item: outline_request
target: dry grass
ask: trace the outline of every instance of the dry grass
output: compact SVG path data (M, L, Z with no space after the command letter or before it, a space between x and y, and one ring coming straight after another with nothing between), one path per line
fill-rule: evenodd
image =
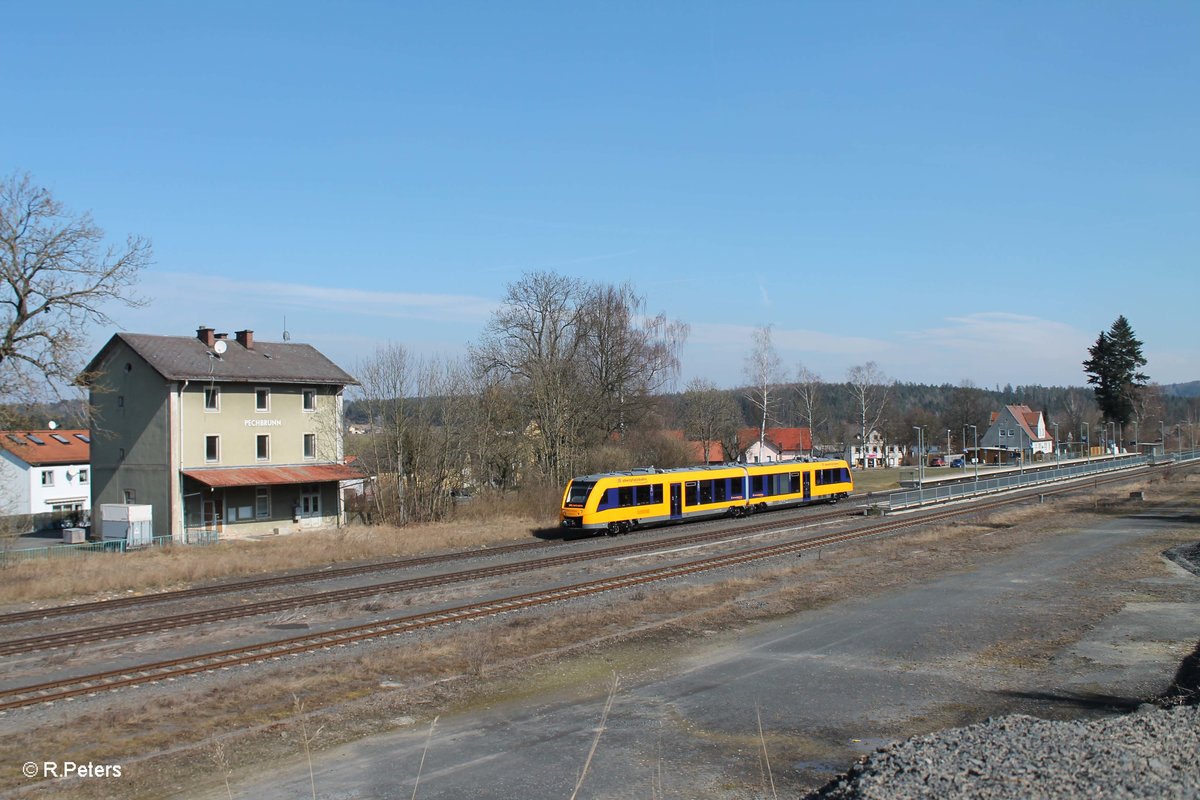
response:
M471 548L530 538L532 532L547 523L527 518L503 517L474 525L471 520L396 528L351 526L338 529L312 531L252 541L231 541L212 546L158 548L126 554L96 554L67 559L28 561L3 570L0 585L0 603L99 596L121 593L159 591L226 578L325 566L335 563L408 556L442 550Z

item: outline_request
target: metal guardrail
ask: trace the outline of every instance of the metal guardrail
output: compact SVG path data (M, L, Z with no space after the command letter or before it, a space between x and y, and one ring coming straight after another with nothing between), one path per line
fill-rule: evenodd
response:
M894 511L935 503L947 502L992 493L1022 488L1126 469L1138 466L1190 461L1200 459L1200 449L1152 456L1136 456L1085 463L1077 463L1064 467L1021 474L1008 474L998 477L891 493L888 497L887 510Z
M217 543L220 539L216 531L204 531L199 533L190 530L184 541L174 539L171 535L152 537L150 544L129 546L126 540L115 540L51 545L43 547L12 549L0 549L0 568L8 567L25 561L43 559L67 558L107 553L121 553L137 551L155 547L165 547L177 544L200 545Z

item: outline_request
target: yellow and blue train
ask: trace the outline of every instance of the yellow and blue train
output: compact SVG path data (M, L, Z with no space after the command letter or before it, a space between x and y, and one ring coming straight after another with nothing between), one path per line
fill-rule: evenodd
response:
M577 477L568 483L562 499L561 526L568 529L616 534L642 526L687 521L724 515L739 516L766 509L820 502L835 502L854 491L849 465L843 460L824 460L702 466L664 470L650 468Z

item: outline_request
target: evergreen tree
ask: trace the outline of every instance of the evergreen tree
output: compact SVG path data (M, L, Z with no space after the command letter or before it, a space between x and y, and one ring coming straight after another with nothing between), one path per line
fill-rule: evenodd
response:
M1090 358L1082 364L1088 377L1088 383L1093 385L1097 404L1105 420L1126 425L1134 416L1135 402L1139 390L1147 384L1148 376L1138 370L1147 363L1141 352L1142 343L1135 335L1127 319L1123 315L1118 317L1109 330L1101 333L1095 344L1089 348Z

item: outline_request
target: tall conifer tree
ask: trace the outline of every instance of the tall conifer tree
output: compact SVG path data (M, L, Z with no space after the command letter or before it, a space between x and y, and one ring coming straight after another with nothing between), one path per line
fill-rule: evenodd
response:
M1102 332L1094 345L1089 348L1090 358L1082 364L1088 377L1088 383L1094 385L1096 401L1105 420L1125 425L1133 418L1137 393L1148 381L1148 376L1139 370L1148 363L1142 353L1142 342L1137 338L1127 319L1121 314L1107 332Z

